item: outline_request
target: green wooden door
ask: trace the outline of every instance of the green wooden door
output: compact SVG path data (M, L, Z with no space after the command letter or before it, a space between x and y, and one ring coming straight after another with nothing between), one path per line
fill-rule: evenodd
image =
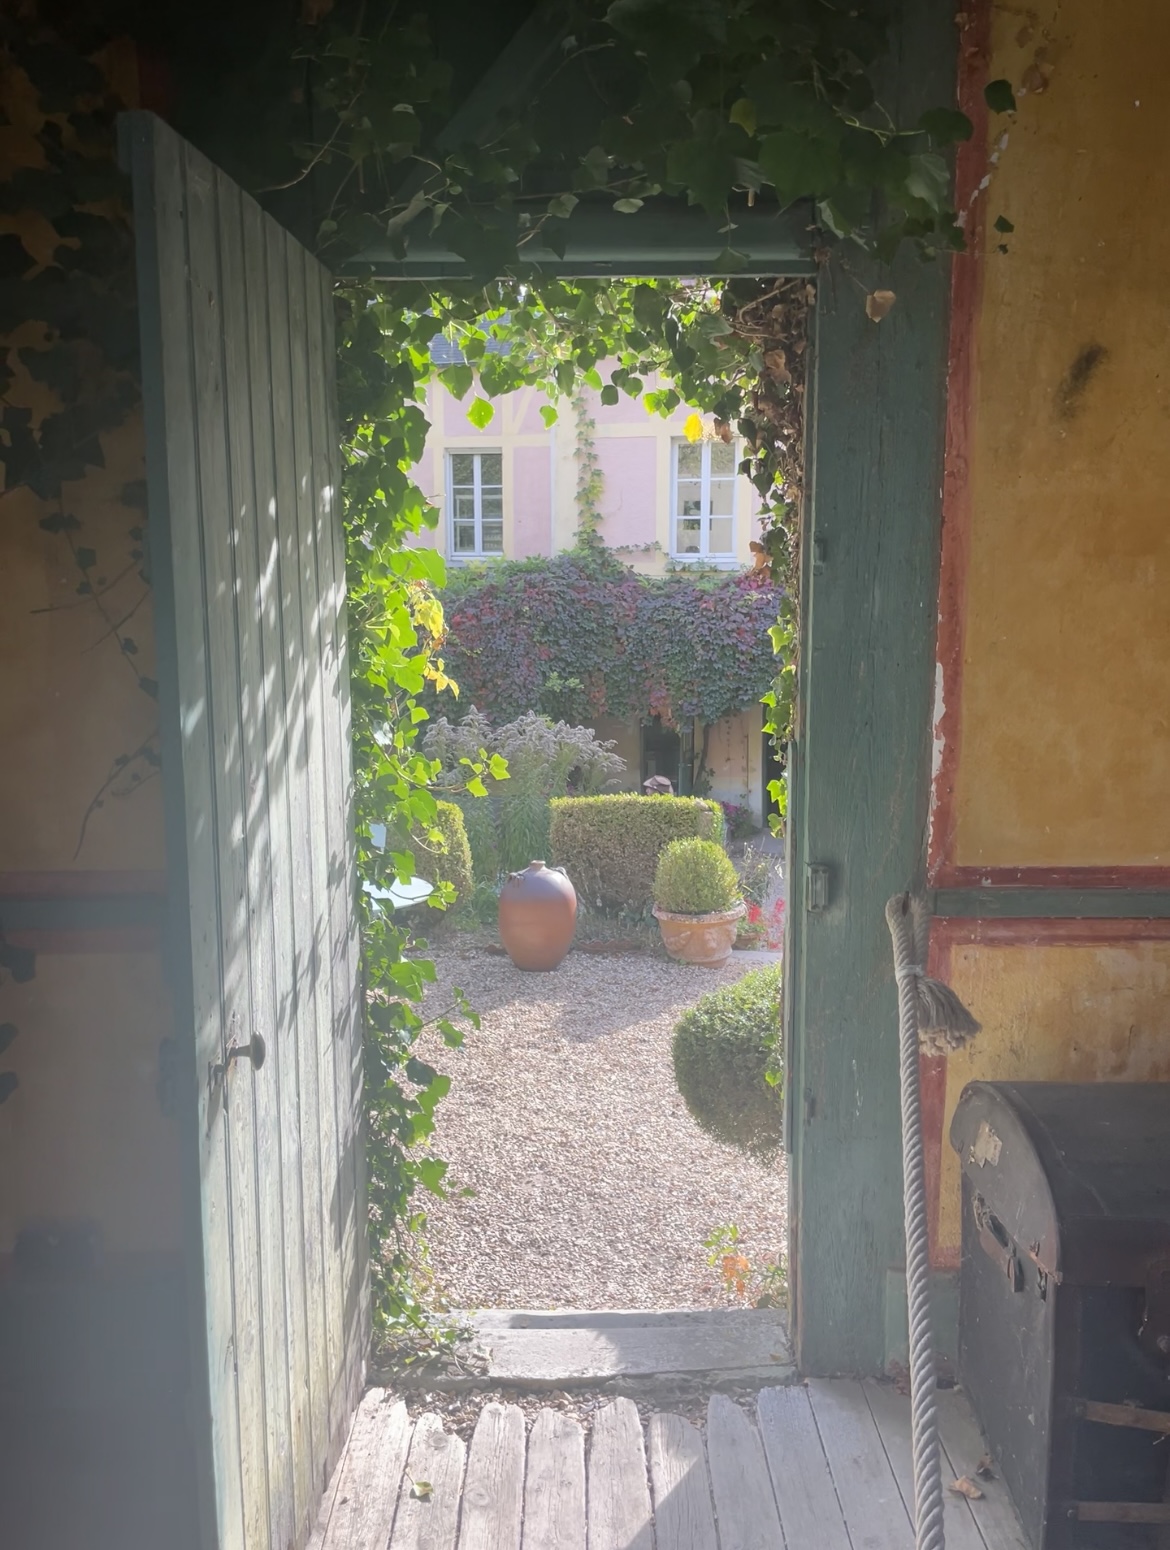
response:
M123 120L123 156L133 175L168 847L171 972L187 1078L188 1248L193 1307L193 1443L201 1452L203 1542L208 1550L286 1550L304 1543L359 1392L367 1309L360 1113L360 1033L348 698L330 278L324 269L215 167L150 114Z

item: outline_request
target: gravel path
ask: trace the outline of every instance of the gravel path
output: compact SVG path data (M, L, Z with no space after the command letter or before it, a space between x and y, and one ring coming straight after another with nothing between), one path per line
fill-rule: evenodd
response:
M476 1191L474 1197L430 1203L430 1242L436 1281L454 1307L677 1308L725 1305L717 1274L707 1263L703 1242L717 1226L735 1222L743 1235L743 1250L753 1262L773 1258L786 1247L786 1178L783 1159L765 1167L707 1138L690 1118L674 1084L669 1044L677 1017L706 991L739 978L748 966L735 959L722 971L691 968L652 954L606 956L572 953L552 975L526 974L480 948L457 947L434 952L439 981L427 997L428 1008L440 1008L454 985L466 991L483 1018L457 1053L428 1036L419 1052L453 1077L452 1091L440 1106L433 1150L451 1163L453 1178Z

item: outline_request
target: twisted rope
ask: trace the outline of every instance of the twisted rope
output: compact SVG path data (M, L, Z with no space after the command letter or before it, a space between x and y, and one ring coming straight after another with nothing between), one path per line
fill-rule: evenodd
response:
M901 1106L914 1481L916 1550L945 1550L944 1505L937 1420L937 1384L930 1310L930 1271L924 1141L922 1133L919 1076L920 1049L935 1053L956 1049L980 1028L952 991L925 975L929 922L923 902L901 894L888 901L885 914L892 940L898 993Z

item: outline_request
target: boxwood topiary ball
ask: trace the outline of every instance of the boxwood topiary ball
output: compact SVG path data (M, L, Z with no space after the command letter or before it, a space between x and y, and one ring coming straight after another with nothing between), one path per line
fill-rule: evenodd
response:
M706 995L682 1017L674 1032L672 1051L676 1083L690 1113L703 1130L721 1142L755 1157L771 1157L782 1143L782 1081L768 1082L768 1072L775 1078L780 1069L781 1005L781 974L779 964L751 971L740 980Z

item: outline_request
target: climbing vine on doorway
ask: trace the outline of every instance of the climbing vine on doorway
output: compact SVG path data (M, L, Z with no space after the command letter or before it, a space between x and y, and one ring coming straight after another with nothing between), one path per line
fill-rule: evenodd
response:
M346 413L356 746L364 821L382 816L387 798L418 803L428 772L415 751L422 685L443 685L443 623L428 594L443 572L432 551L403 549L403 542L438 518L408 475L427 434L421 401L433 379L465 402L472 425L490 426L495 397L528 385L550 398L544 423L555 421L556 401L591 386L604 403L640 396L651 414L670 414L684 401L706 415L714 433L739 436L764 509L760 542L775 577L795 596L803 493L804 356L812 288L804 281L763 282L736 276L736 215L760 196L814 201L821 261L848 244L887 258L907 242L927 257L963 242L950 201L946 148L971 133L969 121L946 104L902 125L881 108L870 76L885 43L882 9L751 0L716 6L708 0L618 0L611 7L582 5L550 73L550 90L502 108L476 144L439 144L446 70L421 28L403 49L372 6L337 6L303 40L322 120L303 165L320 192L318 238L326 258L340 264L376 241L408 252L413 231L440 228L472 276L459 284L349 282L339 290L342 412ZM724 281L565 281L542 273L539 260L564 249L567 221L581 198L611 198L615 213L632 220L660 192L691 198L725 226ZM384 1251L384 1227L409 1217L417 1173L402 1133L393 1130L418 1014L398 998L415 967L401 957L404 940L382 922L368 922L367 951L373 992L402 1010L370 1096L381 1185L381 1307L387 1319L412 1318L411 1297ZM769 696L776 736L789 725L795 619L787 610L772 629L783 668ZM555 79L582 70L594 94L582 112L564 113ZM438 332L459 343L462 361L435 368L428 345ZM397 660L385 661L386 633L368 627L383 611L398 617ZM392 756L379 732L392 727Z
M319 250L338 269L375 243L406 254L415 233L437 230L468 265L466 282L385 286L354 278L337 290L345 427L355 733L363 873L386 866L368 842L369 825L401 807L425 822L431 770L417 749L423 686L445 687L442 616L431 593L443 570L433 551L404 546L437 516L409 475L427 432L422 399L435 378L466 403L473 426L491 424L493 398L526 384L548 395L551 424L557 399L588 385L610 404L624 392L664 415L685 401L709 418L712 431L738 435L766 511L760 541L777 581L795 579L800 538L805 322L812 292L806 282L739 279L738 222L755 200L811 201L819 260L860 249L886 259L908 243L928 258L963 243L951 202L947 148L971 133L969 120L944 103L903 124L882 108L875 82L890 13L884 5L792 0L619 0L578 4L537 85L500 101L477 133L443 140L456 68L419 19L403 23L390 4L319 0L298 38L284 98L253 92L277 161L252 182L278 199L306 193ZM425 1176L412 1146L427 1136L443 1079L414 1062L418 995L428 971L405 956L406 937L383 919L367 921L367 970L376 1025L367 1095L373 1124L374 1248L385 1321L415 1317L398 1227L413 1220L417 1184L442 1186L441 1163ZM718 220L726 240L717 283L552 280L540 265L565 248L569 221L582 198L605 202L631 222L660 194L689 199ZM772 726L782 736L790 717L791 677L783 674L771 691ZM460 363L436 368L428 346L440 331L461 345ZM777 652L791 661L795 621L786 613L772 629ZM222 127L233 122L221 94L214 103Z
M361 874L375 882L396 865L371 843L371 824L399 817L429 828L434 767L419 751L423 687L446 688L442 614L432 594L443 568L432 552L407 545L436 515L409 476L427 432L422 396L435 375L467 403L472 424L489 423L491 396L531 383L555 399L587 383L611 404L624 392L667 414L684 400L741 437L768 516L761 539L778 580L793 574L800 529L803 328L809 298L804 283L736 279L738 220L754 199L812 200L825 257L840 243L890 256L904 242L927 254L959 244L944 153L971 125L945 104L902 125L879 106L873 70L885 45L885 7L822 0L620 0L579 5L537 91L500 105L473 144L439 142L452 110L454 27L439 42L384 0L312 0L263 32L266 48L221 50L232 79L208 79L185 100L215 121L177 125L291 221L290 200L305 194L300 230L336 269L374 240L407 248L415 231L439 228L469 267L465 284L379 286L357 278L338 287L355 747ZM390 919L370 913L365 923L365 965L370 1013L366 1098L374 1140L370 1152L371 1229L379 1321L384 1331L423 1322L408 1273L418 1187L443 1189L444 1165L424 1150L447 1079L416 1055L428 969ZM599 199L633 222L660 192L700 203L725 232L721 283L551 281L539 265L564 245L567 223L581 198ZM205 49L211 30L199 9L143 7L155 45L181 63L186 40ZM87 32L86 57L117 28L135 28L136 6L54 5L52 14ZM438 330L459 339L465 363L435 371L428 346ZM26 451L20 420L5 424L5 464ZM70 253L106 232L96 210L85 231L70 234ZM47 265L46 287L64 275L68 252ZM776 691L775 726L786 725L786 686ZM120 420L127 408L105 391L97 401ZM74 424L65 440L72 455L85 443ZM792 623L776 625L776 644L786 651ZM472 791L482 782L482 760L466 772ZM107 157L92 161L120 189ZM652 371L674 384L645 390ZM76 558L80 586L95 567ZM446 1038L460 1037L453 1020L440 1019ZM100 316L81 332L96 338ZM575 111L564 111L571 80ZM509 348L488 354L489 338Z

